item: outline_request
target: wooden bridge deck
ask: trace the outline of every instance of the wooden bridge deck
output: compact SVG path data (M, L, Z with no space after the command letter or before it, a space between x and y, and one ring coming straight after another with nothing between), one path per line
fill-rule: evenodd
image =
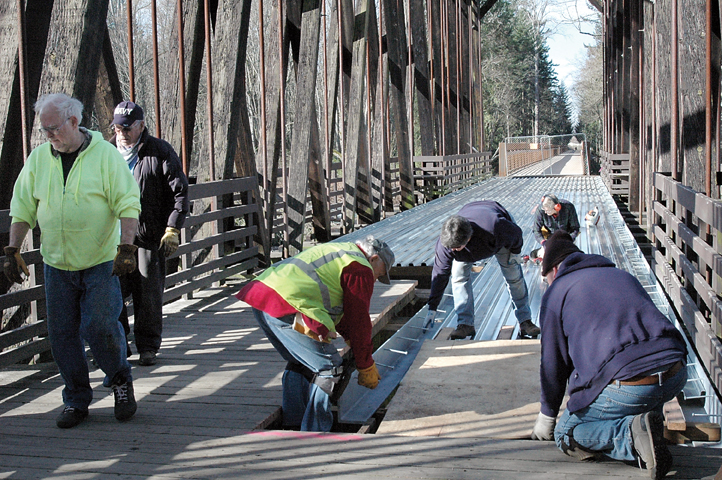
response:
M30 367L7 369L0 372L0 479L42 479L84 480L91 479L232 479L241 478L280 479L330 478L367 479L370 474L383 478L436 478L459 479L506 478L641 478L638 469L612 462L581 465L564 456L549 442L479 438L406 437L394 435L312 434L257 429L278 411L281 399L280 376L285 364L258 329L247 305L232 298L239 285L231 285L202 292L195 300L178 301L166 306L165 339L156 367L134 367L135 387L139 408L135 417L127 423L118 423L113 416L113 400L100 385L102 374L97 369L91 373L96 396L88 419L76 428L65 430L55 427L55 418L61 407L62 382L53 363ZM720 465L719 450L675 447L678 465L674 478L700 478L714 475ZM396 281L389 288L378 283L373 302L374 319L381 323L414 294L414 282Z

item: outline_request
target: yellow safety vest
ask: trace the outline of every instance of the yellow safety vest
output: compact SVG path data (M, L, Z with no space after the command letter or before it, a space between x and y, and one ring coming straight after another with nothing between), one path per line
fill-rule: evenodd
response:
M343 269L354 261L373 269L361 250L353 243L338 242L318 245L280 262L270 267L256 279L275 291L299 312L323 324L331 332L335 332L335 326L340 320L343 314L343 292L340 281Z

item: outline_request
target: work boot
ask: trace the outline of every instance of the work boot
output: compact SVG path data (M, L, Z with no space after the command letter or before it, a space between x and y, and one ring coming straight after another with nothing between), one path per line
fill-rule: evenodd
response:
M650 478L657 480L664 478L671 468L673 463L672 456L666 444L664 437L664 428L662 415L657 412L647 412L647 413L635 416L632 421L630 426L634 449L637 454L641 469L643 463L645 468L650 472Z
M463 339L470 336L473 338L476 334L475 329L473 325L463 324L458 324L456 329L451 333L449 338L452 340Z
M56 425L60 428L71 428L76 426L82 422L88 415L88 410L81 410L77 408L69 406L65 406L61 414L60 413L56 420Z
M156 353L152 351L143 351L145 352L140 352L139 356L140 356L138 364L142 366L151 366L157 363Z
M536 338L540 333L540 328L533 324L531 320L524 320L520 325L520 335L526 337Z
M132 380L129 380L124 383L116 384L111 387L113 389L115 401L114 412L116 419L120 421L125 421L130 419L135 413L137 409L137 404L134 395Z

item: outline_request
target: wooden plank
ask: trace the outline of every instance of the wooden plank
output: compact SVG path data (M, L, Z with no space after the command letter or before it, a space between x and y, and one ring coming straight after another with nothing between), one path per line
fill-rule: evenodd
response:
M87 111L83 119L83 125L90 125L90 113L93 107L99 65L102 58L103 39L106 28L105 23L109 0L100 1L80 0L68 0L53 5L48 41L40 83L39 95L58 92L63 92L81 101ZM45 141L36 133L36 144Z
M369 25L368 0L361 0L356 3L353 42L350 95L347 121L346 142L346 161L344 165L344 217L343 232L348 233L353 230L356 222L358 172L360 167L359 155L361 151L363 115L365 107L365 96L364 91L366 71L366 39Z
M675 398L664 404L663 411L665 419L665 426L667 430L676 431L683 431L687 429L687 425L684 413L676 397Z
M484 437L515 439L528 438L539 410L539 375L519 375L518 372L538 372L540 344L537 340L526 341L504 340L476 342L439 340L425 342L395 396L378 431L378 433L415 436Z
M315 92L320 28L320 20L321 6L319 0L308 0L303 3L297 84L297 91L310 93L306 95L298 95L296 101L294 134L292 140L289 162L287 211L289 234L289 251L292 256L303 250L303 242L306 211L306 202L309 172L310 153L312 129L316 124L312 121L315 110L315 104L313 92Z
M386 31L396 33L392 35L386 35L388 51L389 87L389 104L392 115L396 121L394 126L399 166L399 175L401 190L400 209L405 210L412 208L415 204L413 191L413 170L408 132L408 113L406 99L405 82L407 63L407 40L405 32L404 9L403 3L396 0L383 0Z
M163 138L175 148L182 163L184 156L183 149L188 162L186 174L190 175L191 155L194 149L194 135L201 75L205 74L203 69L204 57L204 2L200 0L185 0L176 4L173 13L173 20L168 42L169 50L169 58L164 73L161 77L161 114L163 129ZM182 36L184 73L180 71L178 17L182 18ZM207 178L208 172L207 162L200 162L195 176L201 179ZM183 113L180 108L185 104L185 123L186 131L182 132L183 122ZM184 78L185 92L181 92L181 74ZM177 10L179 5L183 8L180 14Z
M410 16L409 21L411 29L414 64L414 85L416 92L416 104L420 135L422 155L433 155L435 151L435 139L431 132L433 132L433 121L431 105L431 79L428 65L427 22L425 14L426 0L410 0L409 8Z
M18 19L17 6L18 2L5 1L0 9L1 34L0 69L1 75L0 80L5 87L0 97L0 132L4 133L0 141L0 177L9 187L13 184L24 163L23 151L20 91L20 81L17 66L18 37L17 27ZM32 101L37 97L53 7L53 2L42 0L26 0L25 5L25 21L26 25L25 40L26 66L27 126L31 127L34 120ZM2 188L0 192L0 209L9 207L12 194L12 188ZM33 135L32 129L28 134Z

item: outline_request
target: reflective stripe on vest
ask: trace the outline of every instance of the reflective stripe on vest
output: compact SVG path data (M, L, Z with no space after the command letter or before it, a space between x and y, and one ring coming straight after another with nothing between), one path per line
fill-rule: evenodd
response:
M341 250L334 252L330 252L310 263L308 263L296 257L290 257L283 262L295 265L318 284L321 294L323 305L327 312L335 319L343 313L343 304L332 308L329 290L327 285L323 283L316 271L324 265L333 261L345 255L357 256L365 259L365 256L360 252L356 252Z
M353 242L334 242L314 247L282 261L270 267L256 279L274 290L296 310L306 316L323 324L331 332L335 332L335 326L340 320L343 313L343 288L341 284L341 276L344 269L354 262L374 270L364 255Z

